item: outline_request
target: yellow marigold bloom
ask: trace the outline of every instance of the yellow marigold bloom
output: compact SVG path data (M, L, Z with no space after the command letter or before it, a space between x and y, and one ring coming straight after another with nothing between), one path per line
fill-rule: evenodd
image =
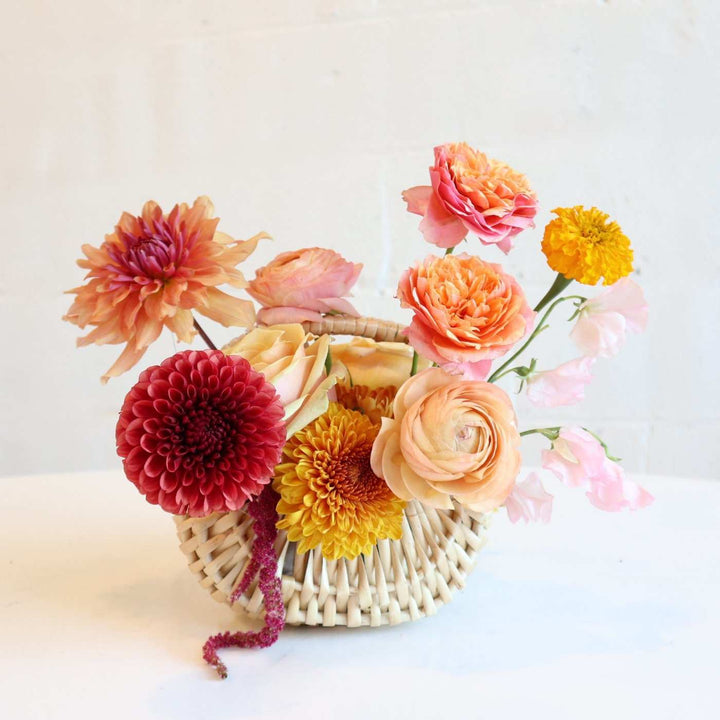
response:
M364 414L342 407L339 403L331 403L327 412L293 436L283 450L283 462L277 466L274 488L280 495L277 510L282 516L277 528L287 530L288 538L298 543L298 551L302 553L320 545L324 557L332 560L344 557L351 559L362 553L369 553L378 539L401 538L404 503L391 492L386 483L371 471L370 458L373 442L380 428Z
M375 424L379 424L382 417L393 418L393 402L398 388L394 386L389 386L372 389L364 385L350 385L342 379L335 386L337 401L347 409L359 411L365 415Z
M615 221L610 221L607 214L594 207L587 210L580 206L569 208L557 208L553 211L558 217L554 219L546 226L542 243L542 249L551 268L569 279L573 279L588 285L595 285L604 277L604 285L610 285L633 272L633 253L629 240Z

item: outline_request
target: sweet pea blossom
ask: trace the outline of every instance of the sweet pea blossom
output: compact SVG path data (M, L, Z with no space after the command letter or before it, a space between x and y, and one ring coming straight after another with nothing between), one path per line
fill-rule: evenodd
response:
M593 357L580 357L563 364L552 370L535 372L528 380L527 395L529 402L538 407L553 407L577 403L584 398L584 387L592 380L591 369L595 361Z
M543 451L542 456L542 467L551 472L562 482L569 487L581 487L586 489L586 494L591 503L600 509L607 511L618 511L626 508L633 510L648 506L653 500L652 495L635 483L627 478L621 466L607 458L605 451L600 442L590 433L580 427L570 426L561 429L557 438L553 442L552 449Z
M522 521L526 523L535 522L547 523L551 520L553 496L546 491L538 474L533 472L523 481L516 484L505 502L505 506L510 522L515 523Z
M627 331L638 333L644 330L647 322L648 306L641 287L628 276L618 281L596 297L587 301L581 305L578 319L570 337L583 354L588 356L609 358L617 354L624 343Z

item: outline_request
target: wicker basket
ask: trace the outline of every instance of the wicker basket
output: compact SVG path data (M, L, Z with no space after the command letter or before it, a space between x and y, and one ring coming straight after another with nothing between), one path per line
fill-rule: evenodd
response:
M288 541L285 532L279 532L276 544L288 624L358 627L392 625L434 614L440 606L450 601L454 590L462 587L476 560L476 555L485 543L489 516L470 512L455 503L452 510L437 510L411 500L406 507L401 540L380 540L371 553L354 559L326 560L317 549L297 555L294 543ZM216 601L227 603L250 560L254 522L244 510L199 518L176 516L177 533L191 570ZM314 334L357 335L381 341L405 341L401 326L384 321L364 318L326 318L321 323L306 323L306 329ZM232 607L257 618L262 615L263 597L255 581Z

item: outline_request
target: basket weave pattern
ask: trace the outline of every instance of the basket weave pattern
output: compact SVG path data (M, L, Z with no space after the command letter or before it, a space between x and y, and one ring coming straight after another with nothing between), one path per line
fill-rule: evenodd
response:
M296 544L288 541L285 532L280 531L275 545L288 624L359 627L393 625L434 614L439 607L451 600L453 590L464 587L465 579L475 564L477 552L485 545L489 516L471 512L456 503L449 510L426 507L414 500L408 503L403 517L403 533L400 540L380 540L369 554L352 559L326 560L317 548L302 554L295 553ZM243 510L200 518L176 516L177 533L191 570L216 601L227 603L250 561L253 538L253 519ZM386 321L363 318L328 318L319 323L306 324L306 330L315 334L357 335L379 340L406 341L401 326ZM255 581L232 607L253 617L262 616L263 596Z

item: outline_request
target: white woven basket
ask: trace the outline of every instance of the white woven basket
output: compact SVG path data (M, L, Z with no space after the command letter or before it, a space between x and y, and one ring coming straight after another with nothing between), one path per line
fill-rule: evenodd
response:
M474 566L478 552L485 544L489 516L470 512L455 502L452 510L437 510L411 500L405 508L402 539L378 541L371 554L352 559L326 560L317 548L301 555L295 552L296 544L288 541L285 532L278 532L276 549L288 624L358 627L392 625L434 614L438 608L451 600L453 591L464 586L466 578ZM190 569L215 600L229 604L229 599L250 561L253 537L253 521L245 510L199 518L177 516L175 520L182 550L187 557ZM360 335L378 340L404 340L400 326L384 321L361 318L329 318L321 323L308 324L307 329L313 333ZM261 617L263 610L263 598L256 580L232 607L253 617Z

